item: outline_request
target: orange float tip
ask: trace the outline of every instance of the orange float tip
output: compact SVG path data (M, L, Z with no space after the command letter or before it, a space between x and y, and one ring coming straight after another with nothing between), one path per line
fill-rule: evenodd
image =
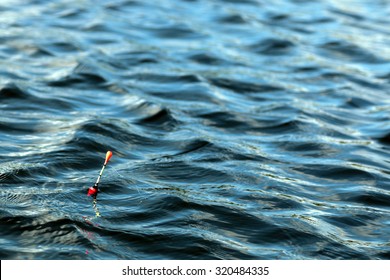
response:
M112 156L112 152L111 151L107 151L106 156L105 163L103 164L107 164L109 160L110 160Z

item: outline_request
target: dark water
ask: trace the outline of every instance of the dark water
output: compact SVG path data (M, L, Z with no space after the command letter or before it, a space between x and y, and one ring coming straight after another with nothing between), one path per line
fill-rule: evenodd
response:
M386 1L343 0L293 1L232 0L88 1L0 1L0 140L1 144L0 183L0 259L390 259L390 3ZM108 149L115 153L103 175L97 204L101 217L96 218L91 198L86 196L87 188L95 182Z

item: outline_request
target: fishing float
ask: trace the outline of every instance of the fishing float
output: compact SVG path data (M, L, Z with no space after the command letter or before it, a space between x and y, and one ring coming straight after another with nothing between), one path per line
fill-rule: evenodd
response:
M93 197L93 207L95 210L97 218L100 214L97 208L96 201L99 190L98 186L102 175L105 168L112 156L112 152L111 151L107 151L105 159L105 161L97 179L96 183L88 189L87 195Z
M87 196L92 196L95 200L97 197L97 195L99 191L98 186L102 175L105 168L112 156L112 152L111 151L107 151L105 161L97 179L96 183L91 187L88 190Z

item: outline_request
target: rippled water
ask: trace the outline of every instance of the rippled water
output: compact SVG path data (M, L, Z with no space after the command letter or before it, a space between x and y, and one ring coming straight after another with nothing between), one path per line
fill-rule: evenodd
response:
M70 1L14 1L0 1L0 135L1 151L0 176L0 259L390 259L390 3L386 1L342 0L279 0L273 1L251 0ZM102 178L97 205L102 217L96 217L91 198L86 196L87 189L95 182L107 150L112 150L114 155Z

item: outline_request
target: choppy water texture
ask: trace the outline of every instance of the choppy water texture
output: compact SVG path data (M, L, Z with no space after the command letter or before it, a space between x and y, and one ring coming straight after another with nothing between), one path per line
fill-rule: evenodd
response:
M0 249L0 259L390 259L390 3L386 1L343 0L293 1L231 0L89 1L15 1L0 1ZM102 216L97 218L86 191L96 180L107 150L112 150L114 155L103 176L97 205Z

